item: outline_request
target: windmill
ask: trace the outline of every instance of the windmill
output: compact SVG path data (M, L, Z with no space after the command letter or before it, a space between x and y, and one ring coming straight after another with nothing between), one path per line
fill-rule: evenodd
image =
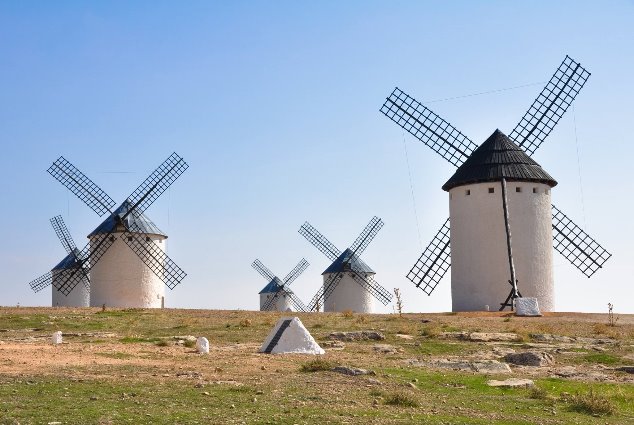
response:
M262 275L269 283L259 292L260 298L260 311L291 311L293 310L303 312L307 311L306 307L300 299L289 288L290 284L298 278L309 265L309 264L303 257L298 264L289 272L282 281L257 258L252 264L252 267Z
M376 273L358 256L362 254L384 224L382 220L374 216L352 245L342 253L329 241L311 225L307 221L300 227L299 232L304 237L320 251L327 256L332 263L323 273L323 285L315 295L308 306L309 311L318 311L323 304L324 311L352 311L366 313L372 312L373 306L373 297L378 299L382 304L386 305L392 300L392 294L375 281L373 277Z
M554 310L554 290L552 266L552 247L589 278L612 256L607 251L550 202L550 189L558 183L530 157L545 140L586 82L590 73L567 55L552 77L508 137L497 130L479 147L457 129L397 87L386 100L380 111L456 167L457 171L442 187L450 195L450 215L406 277L430 296L451 265L452 311L482 310L486 305L512 305L512 299L518 296L518 283L524 296L537 298L542 310ZM507 299L500 303L508 293Z
M89 298L90 282L87 269L81 258L81 253L77 248L61 216L56 216L50 219L51 224L59 239L68 254L55 266L49 272L30 282L29 285L36 293L51 285L52 287L52 306L88 307L89 303ZM78 275L82 285L76 285L70 292L63 292L58 288L62 287L68 276L75 273Z
M47 171L100 216L109 215L88 237L90 242L76 257L85 272L90 272L91 280L90 306L135 307L162 307L164 302L164 285L172 289L184 279L187 274L166 255L164 241L167 237L143 212L189 167L181 157L173 152L117 209L111 210L117 204L92 181L63 157L56 160ZM58 290L64 293L70 293L80 281L83 275L76 270L65 274Z

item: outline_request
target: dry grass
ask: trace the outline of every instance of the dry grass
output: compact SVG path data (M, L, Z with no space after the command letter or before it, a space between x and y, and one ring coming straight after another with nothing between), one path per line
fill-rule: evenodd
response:
M302 364L299 371L305 372L309 372L328 371L333 369L334 365L329 361L325 360L321 358L317 358Z
M615 414L617 410L613 401L606 397L596 392L591 388L590 391L586 393L577 393L573 395L563 395L562 400L570 405L571 409L575 411L593 415L603 416Z
M397 392L386 396L384 403L388 405L404 407L418 407L419 405L418 401L407 393L400 391L402 392Z

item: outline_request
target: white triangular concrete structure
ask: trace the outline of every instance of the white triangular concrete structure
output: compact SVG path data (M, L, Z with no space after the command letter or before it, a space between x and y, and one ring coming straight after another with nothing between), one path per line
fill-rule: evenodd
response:
M298 317L281 317L278 321L263 343L259 351L263 353L278 354L288 353L309 354L320 355L326 353L317 343L310 333L304 326ZM275 344L274 339L280 330L282 332L279 336L279 340ZM286 328L281 330L284 326Z

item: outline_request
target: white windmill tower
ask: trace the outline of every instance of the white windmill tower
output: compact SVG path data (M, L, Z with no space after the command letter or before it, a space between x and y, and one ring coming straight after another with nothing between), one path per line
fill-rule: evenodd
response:
M256 259L251 266L262 275L269 283L259 292L260 300L260 311L297 311L304 312L308 311L306 307L303 303L289 287L291 283L297 279L309 265L309 264L304 258L291 270L283 280L279 279L273 272L263 265L260 260Z
M309 311L318 311L322 305L325 311L352 311L360 313L373 313L373 299L376 298L386 306L391 300L393 295L374 280L375 272L365 263L359 257L385 223L377 217L373 217L366 227L350 247L343 252L340 251L310 224L306 221L300 228L298 232L329 258L332 263L323 273L323 285L315 295L308 306Z
M99 215L110 214L89 236L89 243L81 252L80 261L86 270L90 271L91 279L90 306L154 308L164 306L164 285L172 289L184 279L187 274L165 254L165 240L167 236L143 213L188 167L184 160L174 153L157 168L114 212L110 210L117 204L93 182L65 159L61 156L47 171L77 196ZM80 281L78 273L72 273L66 277L61 287L65 290L72 290Z
M558 183L530 157L546 138L563 115L585 83L590 74L567 55L553 76L508 137L497 130L479 147L447 122L397 87L386 100L380 111L458 168L455 174L443 187L450 195L450 216L406 276L429 296L451 265L452 272L452 311L482 310L487 306L513 307L513 300L519 296L518 284L525 297L536 297L542 310L549 311L555 308L552 262L553 247L589 278L612 256L550 202L550 189Z
M52 306L83 307L89 306L90 287L90 283L87 270L85 269L81 260L81 253L77 248L61 216L56 216L50 219L50 221L60 241L67 252L67 256L62 259L57 265L52 268L50 272L28 283L34 291L37 292L51 285L52 289ZM82 284L76 285L72 289L65 287L64 283L68 277L76 273Z

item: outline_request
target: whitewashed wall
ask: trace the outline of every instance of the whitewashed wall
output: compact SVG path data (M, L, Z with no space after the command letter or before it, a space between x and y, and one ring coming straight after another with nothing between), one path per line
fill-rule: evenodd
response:
M374 297L353 279L350 273L344 273L343 277L330 295L324 300L324 311L329 312L340 312L349 310L360 313L373 313ZM325 274L323 277L324 285L332 274Z
M66 296L55 288L55 284L59 277L59 271L53 269L52 273L53 277L52 294L52 306L55 307L59 306L78 307L89 307L89 292L82 282L78 283L72 291Z
M295 309L291 303L289 298L281 294L280 294L267 311L288 311L288 309L295 312ZM267 303L269 298L273 297L275 295L272 293L264 293L260 295L260 311L264 311L264 307Z
M452 311L472 311L483 310L486 304L493 310L498 310L511 288L508 282L510 275L503 210L501 182L466 185L450 189L451 265ZM551 311L555 308L554 299L551 196L549 185L527 182L507 182L507 191L514 262L520 291L524 297L536 297L542 311ZM489 193L489 188L494 188L494 193ZM515 191L518 186L522 192Z
M91 270L90 306L100 307L104 304L108 307L160 308L165 294L165 285L153 271L145 265L137 255L122 239L122 233L116 233L117 239ZM157 235L142 235L142 237L149 236L152 242L163 251L165 251L166 237Z

